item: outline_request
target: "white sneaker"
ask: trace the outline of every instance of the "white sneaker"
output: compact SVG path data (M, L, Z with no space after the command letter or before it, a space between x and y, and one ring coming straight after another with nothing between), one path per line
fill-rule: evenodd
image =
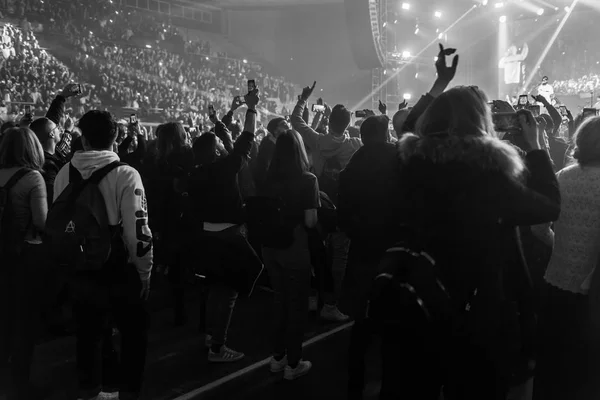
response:
M309 307L309 311L317 311L318 307L318 300L317 296L310 296L308 300Z
M117 400L119 397L119 392L100 392L97 397L96 400Z
M336 322L344 322L349 320L349 316L344 314L334 305L329 305L325 304L321 310L320 317L325 320Z
M284 371L284 370L288 364L287 359L287 355L282 358L282 359L278 361L273 357L271 357L270 364L270 371L273 373L278 373Z
M218 363L224 363L235 362L240 360L244 358L244 353L238 352L227 347L224 344L221 348L220 352L216 353L209 349L208 360L209 362Z
M292 369L288 364L285 368L284 375L284 380L294 380L301 377L305 375L311 370L312 364L310 361L305 361L301 360L296 367Z

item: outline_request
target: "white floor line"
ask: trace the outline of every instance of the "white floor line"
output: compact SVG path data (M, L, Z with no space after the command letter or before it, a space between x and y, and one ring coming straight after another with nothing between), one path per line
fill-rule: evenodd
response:
M270 357L263 360L216 380L196 389L182 395L172 400L190 400L221 386L244 375L266 366L270 362ZM348 322L329 331L317 335L303 343L303 348L304 348L329 337L337 333L347 329L353 326L354 322Z

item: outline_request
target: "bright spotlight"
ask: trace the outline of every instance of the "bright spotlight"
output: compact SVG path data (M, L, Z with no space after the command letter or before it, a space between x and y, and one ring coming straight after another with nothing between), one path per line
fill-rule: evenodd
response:
M488 0L483 0L482 3L483 6L487 6L488 4Z
M498 2L500 3L495 3L494 7L496 8L500 8L504 7L504 3L502 2Z
M384 69L383 74L386 75L387 75L387 69Z
M537 13L538 16L542 16L543 15L545 10L543 8L539 8L541 9L538 9L536 13Z
M402 54L402 58L410 58L411 56L411 52L409 51L403 51Z
M443 39L444 36L443 33L441 33L438 35L438 39L440 40Z
M384 22L382 26L385 28L387 26L387 22Z
M409 10L410 8L410 4L408 3L402 3L402 9L405 10Z
M150 46L152 45L147 44L146 45L145 47L149 49L153 48Z
M247 59L243 59L243 63L246 64L248 63Z
M419 33L419 29L420 30L418 26L417 26L414 33L416 35Z
M502 23L506 23L507 19L507 17L506 16L502 16L499 18L499 22Z
M418 79L419 75L418 71L415 75L415 79Z
M570 13L570 7L569 6L565 6L564 11L568 13L569 11Z
M436 11L434 14L435 17L439 19L440 18L442 17L442 13L440 11Z
M412 96L410 93L404 93L403 95L403 99L406 100L411 100Z

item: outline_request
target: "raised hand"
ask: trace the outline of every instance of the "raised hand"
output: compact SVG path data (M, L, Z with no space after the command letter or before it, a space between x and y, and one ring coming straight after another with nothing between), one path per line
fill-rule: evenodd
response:
M324 99L320 98L317 100L317 105L323 105L324 103L323 104L323 100Z
M301 97L304 100L308 100L312 94L316 86L316 82L315 80L312 86L313 87L308 86L304 88L302 92Z
M387 112L387 105L380 100L379 99L379 104L378 108L381 113L385 115Z
M66 98L73 97L81 94L80 85L75 83L71 83L71 84L66 85L64 89L61 91L60 95L61 95Z
M259 94L259 90L255 88L255 90L251 92L244 96L245 97L245 101L249 109L255 109L260 100Z
M455 76L459 60L459 55L456 55L453 57L451 66L446 66L446 57L452 55L456 53L456 49L452 48L445 49L441 43L439 45L440 51L436 60L435 65L437 73L439 79L445 82L450 82Z
M398 109L398 111L405 109L408 107L408 104L406 100L403 100L403 102L399 104Z

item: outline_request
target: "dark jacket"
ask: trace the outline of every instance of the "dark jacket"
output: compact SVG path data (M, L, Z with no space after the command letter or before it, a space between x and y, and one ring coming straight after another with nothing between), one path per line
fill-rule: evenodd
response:
M45 159L43 167L43 177L46 185L48 205L50 206L52 204L54 196L53 197L54 189L54 182L57 175L61 168L66 164L66 160L61 157L57 154L51 154L44 151L44 157Z
M232 147L229 135L223 123L218 121L214 132L223 141L225 148L229 150L228 155L210 164L198 165L193 169L189 179L189 191L192 201L194 217L197 222L244 224L243 203L238 183L238 174L248 159L254 139L254 133L244 131Z
M258 149L256 163L254 163L254 169L253 173L255 186L258 194L261 195L267 190L265 186L266 182L268 169L275 149L276 140L273 135L270 133L264 137L260 144Z
M553 163L555 172L562 170L565 166L565 160L569 146L568 143L561 138L549 136L548 140L550 149L549 148L551 158Z
M128 151L133 139L131 136L127 136L119 146L118 151L119 157L122 162L126 163L134 168L139 172L143 171L142 170L142 163L146 156L146 152L147 144L146 140L143 135L137 135L137 145L136 149L132 152Z
M352 246L357 246L373 256L384 251L394 244L400 218L400 209L398 201L400 168L395 145L388 143L378 143L374 144L366 144L355 153L345 169L341 172L339 181L338 218L339 227L352 239Z
M503 273L506 268L517 269L507 275L522 275L526 269L517 253L515 239L516 227L526 225L533 225L555 221L560 213L560 192L548 154L538 149L527 154L524 164L519 154L511 145L489 137L459 138L455 137L433 138L419 138L413 135L406 135L398 144L401 167L401 196L406 219L418 238L440 263L444 280L451 294L457 296L457 301L465 301L475 287L482 296L494 301L503 301L506 292L503 283Z

